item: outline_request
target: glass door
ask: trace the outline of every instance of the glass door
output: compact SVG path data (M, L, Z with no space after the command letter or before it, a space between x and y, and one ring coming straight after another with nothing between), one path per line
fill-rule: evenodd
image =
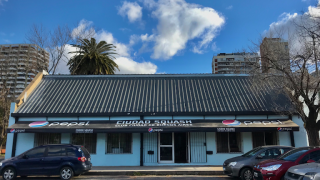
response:
M158 158L158 162L161 163L174 163L174 133L159 133L158 136L158 153L159 151Z

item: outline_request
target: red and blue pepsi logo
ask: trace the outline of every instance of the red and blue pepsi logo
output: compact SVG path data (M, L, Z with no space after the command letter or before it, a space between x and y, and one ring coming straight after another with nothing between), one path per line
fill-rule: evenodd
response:
M45 126L49 124L49 122L45 121L38 121L36 122L31 123L30 122L29 127L40 127Z
M11 129L10 132L10 133L14 133L15 131L15 129Z
M149 128L148 131L148 132L152 133L153 132L153 128Z
M225 125L232 126L238 126L242 123L236 120L225 120L221 122Z
M277 129L278 131L282 131L282 128L278 127Z

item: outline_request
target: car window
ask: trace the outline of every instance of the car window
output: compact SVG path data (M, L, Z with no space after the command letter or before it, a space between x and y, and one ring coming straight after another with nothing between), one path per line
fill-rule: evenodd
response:
M277 148L273 148L275 149L269 149L261 153L260 156L262 156L263 159L272 159L278 157L280 154L281 156L281 151Z
M76 149L71 147L67 147L66 149L67 153L67 156L76 156Z
M46 147L38 147L40 148L36 148L27 152L26 155L28 158L36 158L43 157L45 152Z
M258 148L253 149L250 151L242 155L244 157L251 157L257 154L262 148L260 147L256 147Z
M310 159L314 160L315 161L319 161L320 159L320 151L313 151L315 152L311 152L310 155Z
M311 153L307 154L298 162L301 164L307 163L307 162L310 158L310 154Z
M292 150L286 153L280 157L279 158L279 159L287 161L291 161L293 162L297 160L300 156L309 150L310 149L295 149L293 150Z
M65 147L61 146L49 146L48 149L48 156L52 157L53 156L66 156L66 152Z

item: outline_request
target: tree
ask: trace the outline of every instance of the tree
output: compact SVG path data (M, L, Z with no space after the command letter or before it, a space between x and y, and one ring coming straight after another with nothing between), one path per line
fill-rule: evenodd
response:
M291 100L292 104L287 107L282 107L274 106L274 110L280 112L286 111L287 114L298 114L304 123L304 126L307 132L308 140L310 146L319 146L320 144L319 136L320 124L319 117L320 105L319 101L320 79L318 71L319 59L320 20L311 16L305 14L298 20L292 22L290 31L283 29L274 29L257 43L254 43L250 50L255 53L260 48L261 60L261 66L257 64L251 73L256 88L260 88L263 92L265 86L274 87L277 93L276 98L280 95L285 95ZM283 40L284 38L288 39L287 43Z
M80 45L72 45L77 48L77 50L69 53L77 54L71 58L68 63L70 72L72 74L94 75L105 74L114 74L116 69L119 70L118 66L114 61L115 57L112 55L116 55L114 48L117 48L113 44L109 44L105 41L101 41L97 44L95 39L91 37L91 40L87 39L80 40Z

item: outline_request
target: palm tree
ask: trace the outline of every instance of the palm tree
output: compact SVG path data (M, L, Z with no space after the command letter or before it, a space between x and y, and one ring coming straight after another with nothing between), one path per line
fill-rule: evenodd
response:
M114 74L116 69L120 70L118 66L114 61L115 57L113 55L117 54L113 48L117 48L112 44L109 44L105 41L101 41L97 44L95 39L91 37L91 40L85 39L80 40L80 45L71 45L77 48L77 51L69 52L70 53L75 53L76 55L71 58L68 62L69 68L71 74L92 75L110 74Z

